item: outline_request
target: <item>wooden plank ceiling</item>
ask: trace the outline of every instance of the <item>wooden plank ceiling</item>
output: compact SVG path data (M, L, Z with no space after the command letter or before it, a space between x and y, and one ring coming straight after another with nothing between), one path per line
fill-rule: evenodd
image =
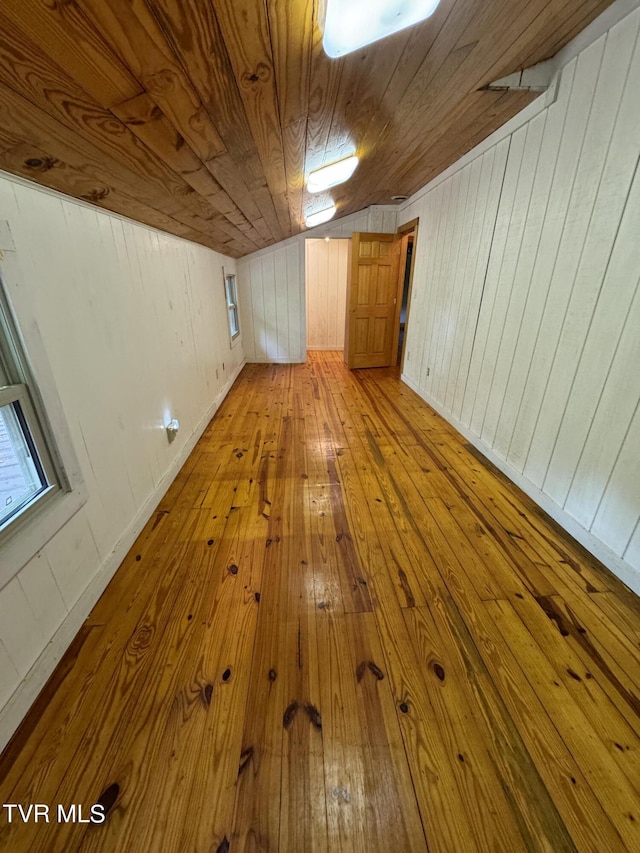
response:
M612 2L603 0L443 0L429 21L335 61L322 52L318 0L3 0L0 9L0 168L237 257L301 232L305 214L334 200L340 216L415 191L525 106L533 97L530 93L480 91L487 83L552 55ZM356 150L362 161L351 181L327 193L310 197L303 188L306 173Z

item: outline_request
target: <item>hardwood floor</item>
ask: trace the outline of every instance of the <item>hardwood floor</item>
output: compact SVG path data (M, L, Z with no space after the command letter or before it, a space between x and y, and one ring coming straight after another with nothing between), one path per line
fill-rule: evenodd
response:
M10 851L247 851L511 851L632 851L640 849L640 602L402 383L392 369L347 372L338 353L310 353L307 365L247 366L0 761L0 802L50 805L50 823L0 820L0 849ZM56 805L82 804L85 820L93 803L109 809L105 823L57 823Z

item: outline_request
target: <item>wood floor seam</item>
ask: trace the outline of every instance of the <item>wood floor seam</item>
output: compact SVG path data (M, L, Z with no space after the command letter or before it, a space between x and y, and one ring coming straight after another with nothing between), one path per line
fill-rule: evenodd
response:
M339 352L310 352L306 364L247 365L121 566L0 761L2 803L47 803L52 809L105 807L103 823L0 821L0 849L16 853L157 850L166 853L225 851L428 853L611 853L640 850L640 605L636 597L502 475L469 450L465 439L400 381L397 369L347 370Z

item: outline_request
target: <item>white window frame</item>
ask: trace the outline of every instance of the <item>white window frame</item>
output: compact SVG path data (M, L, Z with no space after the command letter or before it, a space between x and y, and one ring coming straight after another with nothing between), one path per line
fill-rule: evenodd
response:
M8 537L12 535L16 526L24 523L42 506L43 502L53 496L60 489L61 477L54 464L49 448L38 419L26 384L13 384L0 387L0 408L17 405L22 416L20 428L30 449L34 465L39 475L39 479L44 482L38 491L18 504L14 512L9 514L5 520L0 522L0 549ZM4 337L4 329L0 333Z
M223 282L224 286L225 302L227 309L227 322L231 347L234 347L240 339L240 327L239 310L237 290L237 277L236 273L226 273L223 266ZM233 332L232 321L232 314L235 315L236 327L236 333Z
M42 549L46 544L87 501L88 493L78 462L38 325L27 288L20 286L22 280L18 254L15 250L8 223L0 221L0 344L3 372L11 384L3 386L0 392L0 404L18 402L32 441L49 484L30 504L0 527L0 588L10 581L30 559Z

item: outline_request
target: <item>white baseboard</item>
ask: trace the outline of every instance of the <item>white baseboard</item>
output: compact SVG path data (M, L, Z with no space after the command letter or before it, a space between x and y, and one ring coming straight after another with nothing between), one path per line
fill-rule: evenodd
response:
M633 591L640 596L640 572L613 551L599 539L581 525L561 507L520 472L499 456L475 434L445 411L439 403L431 398L408 376L402 373L401 380L414 391L449 423L538 505L565 530L608 568L615 575Z
M50 677L83 624L147 522L165 494L229 391L246 362L244 360L229 378L170 467L165 473L154 492L143 505L109 555L102 563L84 591L50 641L0 712L0 752L5 747Z
M280 358L260 357L247 357L247 363L254 364L286 364L290 363L299 364L306 362L306 353L302 357L284 357Z

